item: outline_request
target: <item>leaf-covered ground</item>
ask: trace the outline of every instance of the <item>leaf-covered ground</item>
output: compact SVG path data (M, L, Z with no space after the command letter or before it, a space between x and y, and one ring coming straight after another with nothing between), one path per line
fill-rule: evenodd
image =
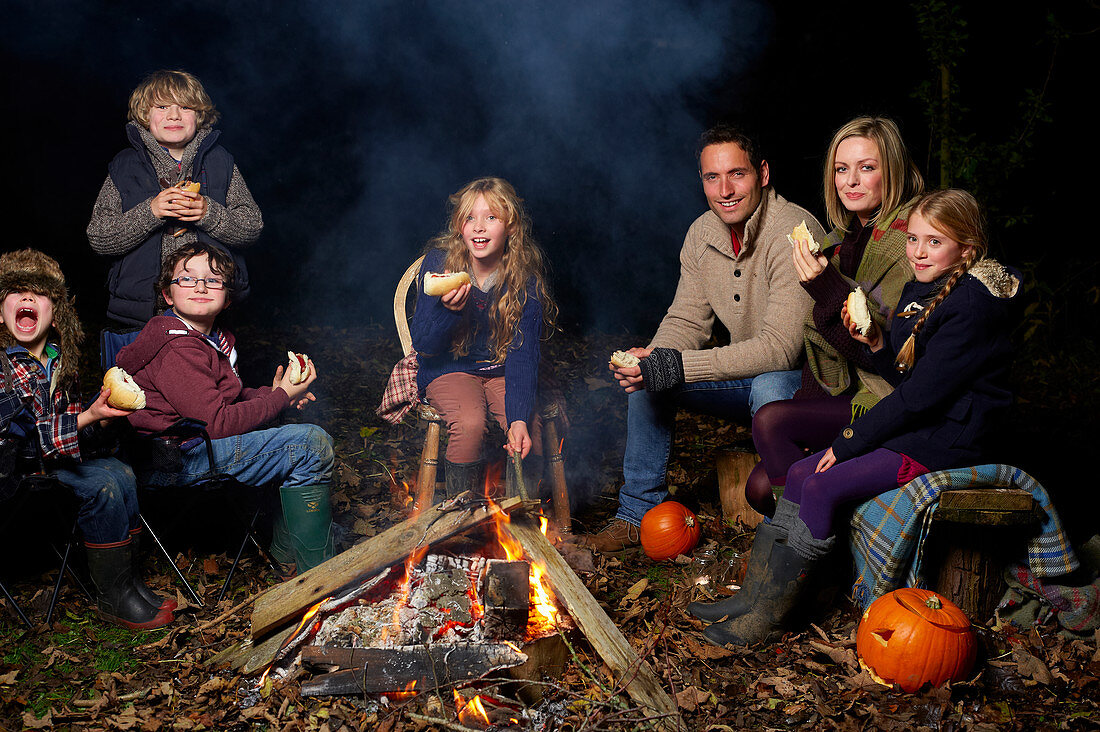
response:
M585 582L635 648L653 667L676 700L686 729L1089 729L1100 728L1100 655L1096 637L1066 639L1053 622L1022 629L1006 624L980 628L980 659L971 679L955 686L909 694L875 685L857 664L853 645L858 612L843 596L820 609L811 625L777 644L734 651L709 646L684 608L689 601L739 582L752 534L721 522L713 460L718 449L751 444L744 427L682 413L669 474L676 495L704 520L704 542L717 548L717 561L705 567L688 559L653 564L640 553L616 558L598 557ZM192 607L169 580L165 563L146 553L149 584L176 595L181 605L175 624L163 631L135 634L101 624L72 582L67 582L53 624L41 625L55 564L41 525L22 521L4 537L3 581L41 626L28 632L6 608L0 612L0 728L180 730L443 729L436 720L447 720L455 730L453 702L430 694L381 705L376 699L300 697L298 681L255 688L255 680L208 667L207 660L247 634L251 598L276 580L254 553L247 553L228 597L213 604L234 547L222 529L208 530L210 513L195 517L149 516L175 540L176 563L200 589L207 607ZM337 441L338 466L334 506L345 544L373 536L404 517L422 442L422 430L414 425L388 426L373 414L399 348L389 329L265 328L244 328L242 371L247 383L265 383L289 346L309 353L320 367L318 402L306 416L326 428ZM570 412L564 451L577 531L598 530L613 511L622 455L625 399L606 377L606 354L641 340L622 335L555 339L548 351ZM1088 349L1024 367L1019 378L1023 400L1016 426L1044 481L1068 471L1050 450L1088 445L1096 427L1096 394L1073 388L1074 377L1091 371ZM561 678L546 680L547 697L518 729L646 729L646 716L616 684L581 636L569 636L575 653Z

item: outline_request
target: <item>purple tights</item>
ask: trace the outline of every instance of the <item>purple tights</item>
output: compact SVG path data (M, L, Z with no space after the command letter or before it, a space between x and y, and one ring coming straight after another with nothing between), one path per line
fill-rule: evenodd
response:
M815 473L815 469L825 450L794 463L788 472L784 498L800 506L799 517L807 526L815 539L826 539L833 534L833 522L836 509L843 504L865 500L898 486L899 474L904 462L903 455L884 448L879 448L867 454L835 464L825 472Z
M841 396L777 401L766 404L755 413L752 422L752 437L761 461L752 472L746 486L746 498L756 511L768 516L773 516L775 506L771 486L785 485L789 468L811 452L827 448L837 436L851 421L850 397Z

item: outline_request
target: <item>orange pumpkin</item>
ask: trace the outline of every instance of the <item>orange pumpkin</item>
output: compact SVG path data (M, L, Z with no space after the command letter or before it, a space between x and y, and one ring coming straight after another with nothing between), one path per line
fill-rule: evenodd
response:
M964 680L973 667L976 655L976 643L969 619L957 605L927 589L903 588L889 593L875 600L864 613L857 631L857 651L861 664L881 683L889 685L895 683L908 692L915 692L927 681L936 687L948 680Z
M689 553L694 549L699 540L701 532L698 520L691 510L676 501L666 501L647 511L641 522L640 531L640 540L644 551L651 559L658 561Z

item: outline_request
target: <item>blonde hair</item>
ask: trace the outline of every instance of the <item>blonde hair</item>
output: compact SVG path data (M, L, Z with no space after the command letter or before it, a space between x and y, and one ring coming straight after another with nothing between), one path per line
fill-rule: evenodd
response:
M130 95L128 119L146 128L149 128L149 110L158 104L173 103L195 110L198 129L208 128L216 123L220 116L199 79L188 72L181 70L158 70L146 76Z
M863 116L852 120L837 130L829 145L824 165L823 196L828 217L832 226L846 233L852 215L844 206L836 188L834 168L838 146L846 139L853 137L863 137L872 141L877 146L882 175L882 201L878 211L871 218L870 224L874 222L880 213L889 213L924 190L924 180L902 139L897 125L890 118Z
M915 203L910 211L910 218L918 213L931 227L954 239L961 247L968 247L941 289L923 310L914 325L910 335L899 351L895 364L898 371L905 372L912 368L915 362L915 344L917 336L934 310L950 293L962 277L988 253L988 244L984 217L978 202L970 193L960 189L946 189L925 194ZM906 311L898 316L910 316L916 311Z
M489 310L490 332L489 343L494 363L503 363L518 330L518 324L527 301L530 282L543 306L543 322L548 335L555 329L558 308L548 287L545 257L531 233L531 223L513 186L502 178L484 177L472 181L449 197L450 213L447 229L428 242L427 249L440 248L446 252L445 268L451 271L468 271L472 265L470 253L462 237L462 228L478 197L483 196L493 214L504 222L507 239L498 269L497 294ZM451 349L456 356L466 356L475 335L467 318L457 331Z

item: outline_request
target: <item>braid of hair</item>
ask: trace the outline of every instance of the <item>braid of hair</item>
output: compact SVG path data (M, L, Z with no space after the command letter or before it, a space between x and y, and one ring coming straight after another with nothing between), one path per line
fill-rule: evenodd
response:
M915 323L910 335L906 340L901 348L895 361L895 367L899 372L904 373L912 369L916 359L915 350L916 339L923 326L934 310L951 292L961 277L965 275L979 257L978 247L970 247L957 267L937 294L925 308ZM899 315L913 314L911 310Z

